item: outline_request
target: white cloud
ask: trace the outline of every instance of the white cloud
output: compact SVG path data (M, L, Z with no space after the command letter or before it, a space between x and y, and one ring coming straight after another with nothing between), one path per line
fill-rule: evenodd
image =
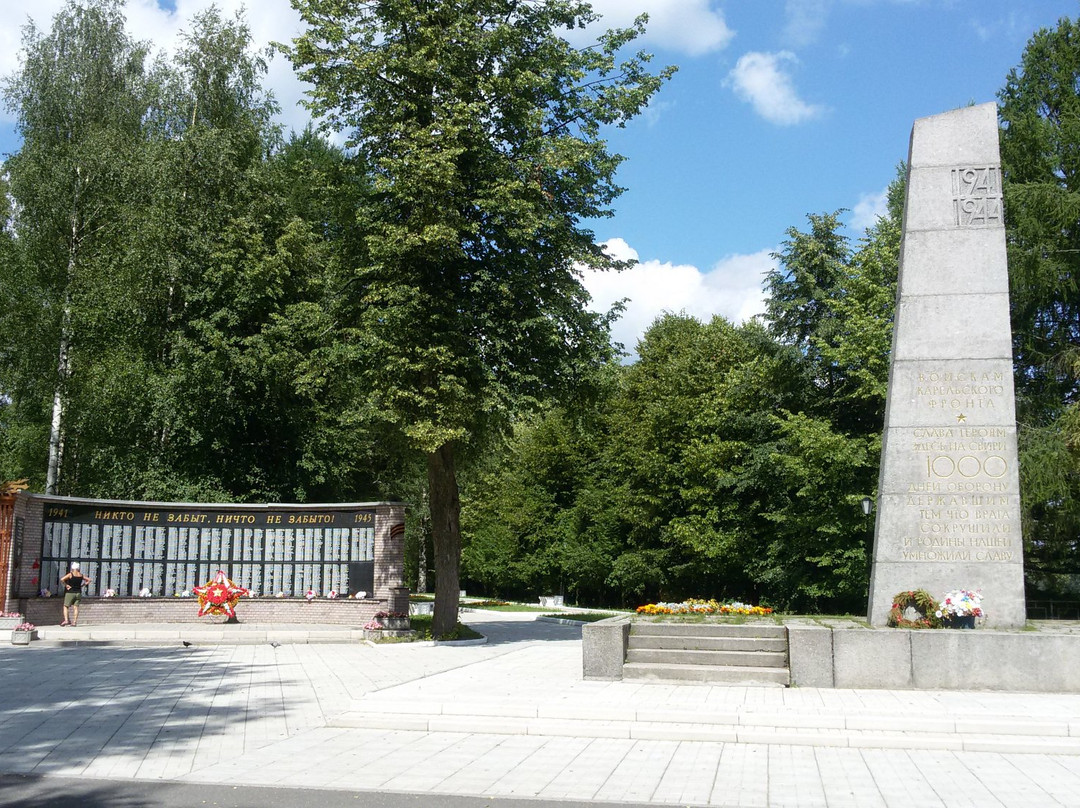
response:
M767 120L778 125L794 125L820 116L825 111L822 106L808 104L799 98L791 78L784 70L785 63L798 63L795 55L787 50L775 53L750 52L742 56L728 76L727 82L740 98L752 104L756 112Z
M888 188L879 192L862 194L852 210L850 227L859 234L876 224L877 219L887 214Z
M644 43L683 52L693 56L724 48L735 34L728 26L721 10L713 7L711 0L592 0L593 9L602 16L598 29L630 27L636 17L647 12L649 16ZM589 32L595 36L596 31L591 27Z
M262 51L270 41L288 42L303 30L302 22L288 0L188 0L175 0L175 12L161 8L156 0L128 0L125 10L129 33L137 40L151 41L154 50L172 51L178 44L181 30L189 29L191 16L216 4L227 19L243 7L252 35L254 49ZM711 8L713 0L597 0L592 5L604 17L586 38L591 39L599 30L630 25L641 12L651 15L644 43L696 55L723 48L734 35L720 10ZM48 32L55 14L64 6L64 0L0 0L0 76L10 75L17 69L22 27L29 16L40 31ZM296 77L288 60L278 54L270 63L264 86L271 90L282 108L280 120L289 129L301 130L310 119L309 113L298 104L304 97L305 86ZM659 115L664 107L659 105L646 114ZM0 120L12 120L0 107Z
M653 259L640 262L628 270L616 273L585 270L583 282L593 298L591 309L606 312L616 301L627 298L626 310L613 327L613 338L631 351L654 320L665 312L684 313L706 322L718 314L736 323L744 322L765 309L762 288L764 276L776 263L769 255L775 250L771 248L751 254L726 256L706 272L691 265L678 265ZM638 253L622 239L616 238L604 243L606 251L614 257L622 259L638 259Z
M786 20L783 36L784 41L795 47L802 47L816 42L824 28L830 4L828 0L787 0L785 7L785 16Z
M972 19L969 26L981 42L988 42L1000 38L1013 39L1017 38L1024 39L1036 26L1022 14L1014 10L1005 16L989 20Z
M216 4L225 19L231 19L238 10L245 9L245 18L252 34L253 49L262 52L271 41L288 42L303 30L302 22L288 0L260 0L256 5L248 0L176 0L176 10L172 12L161 8L155 0L128 0L124 11L129 34L137 41L149 41L154 52L162 50L172 52L178 45L181 31L190 30L190 21L195 14ZM21 30L29 16L40 32L49 32L54 15L64 6L64 0L0 0L0 75L8 76L18 69L22 37ZM278 55L270 63L264 86L273 92L282 109L280 120L287 128L302 129L310 118L309 113L298 105L305 88L295 76L290 62Z

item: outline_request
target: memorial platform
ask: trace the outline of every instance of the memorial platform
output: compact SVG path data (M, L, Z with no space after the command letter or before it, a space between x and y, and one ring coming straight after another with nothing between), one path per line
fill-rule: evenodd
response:
M212 787L245 785L612 802L715 806L1075 805L1080 788L1080 695L765 687L587 681L582 678L580 628L537 621L534 614L473 612L462 618L489 639L481 646L434 647L429 644L229 643L183 646L179 639L159 638L157 647L128 647L138 639L68 645L93 626L45 629L61 638L0 649L0 667L8 684L0 695L0 771L10 774L102 780L175 781ZM209 642L210 626L182 626L176 631L202 631Z

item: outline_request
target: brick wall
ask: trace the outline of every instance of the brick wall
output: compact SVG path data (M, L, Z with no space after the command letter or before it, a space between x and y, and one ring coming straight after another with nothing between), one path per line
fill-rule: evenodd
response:
M40 561L42 545L44 502L25 492L20 492L17 496L13 513L16 531L21 526L21 533L17 533L14 539L12 558L11 593L13 600L36 596L39 590ZM20 608L15 610L24 611Z

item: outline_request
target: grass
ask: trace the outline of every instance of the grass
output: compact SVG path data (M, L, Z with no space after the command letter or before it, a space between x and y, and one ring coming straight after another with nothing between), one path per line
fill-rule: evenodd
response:
M433 615L412 615L410 619L411 627L417 632L416 641L437 639L442 640L458 640L481 639L483 635L458 622L450 635L433 638L432 631Z

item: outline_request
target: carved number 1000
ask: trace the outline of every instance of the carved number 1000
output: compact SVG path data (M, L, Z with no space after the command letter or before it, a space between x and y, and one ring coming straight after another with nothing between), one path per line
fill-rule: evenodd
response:
M1008 467L1007 461L1001 456L992 456L982 459L969 455L955 460L948 456L940 455L933 457L927 457L927 467L928 477L949 478L958 475L965 478L972 478L984 475L993 479L999 479L1006 474Z

